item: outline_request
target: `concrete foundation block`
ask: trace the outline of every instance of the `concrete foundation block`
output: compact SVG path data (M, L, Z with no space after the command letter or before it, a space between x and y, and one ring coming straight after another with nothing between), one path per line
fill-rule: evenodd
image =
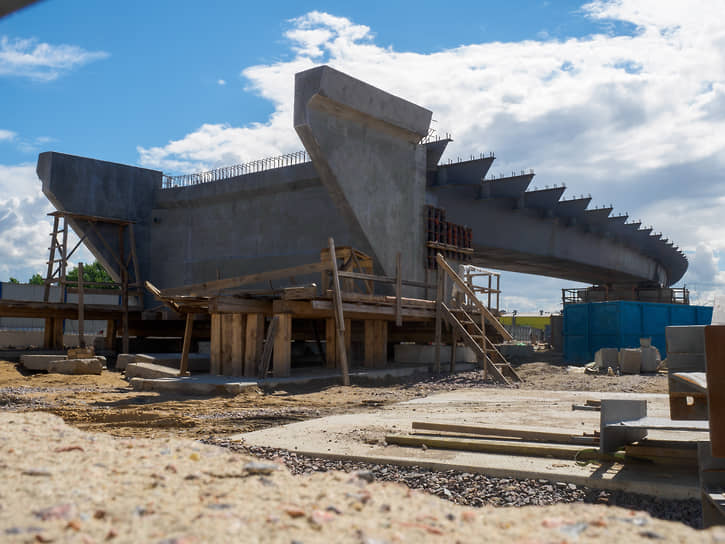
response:
M39 355L25 354L20 356L20 363L25 369L35 371L47 371L50 364L56 361L68 359L63 355Z
M619 350L616 348L600 348L595 354L595 360L598 368L606 369L607 367L617 368L619 364Z
M197 377L172 379L168 378L159 378L153 379L136 377L130 380L132 388L138 391L153 391L187 395L225 396L242 394L245 390L258 387L256 380L242 381L227 380L218 376L199 376Z
M100 375L103 369L103 366L100 360L94 357L95 358L81 359L67 359L55 361L48 365L48 373L70 374L72 375L91 374Z
M661 360L659 352L656 348L651 346L649 347L641 347L641 372L650 373L656 372Z
M685 372L689 371L694 372L706 372L706 361L704 353L668 353L667 362L668 373L679 372Z
M496 346L498 350L505 359L511 362L525 362L535 360L535 353L532 344L500 344Z
M670 326L666 327L666 341L668 358L671 353L705 353L705 341L704 337L705 325L692 325L690 326Z
M116 369L122 371L126 369L128 364L135 362L136 354L118 354L116 361Z
M435 364L435 347L431 345L415 344L396 344L394 347L394 361L399 363L420 364ZM475 363L476 358L472 350L466 347L458 346L456 352L456 362ZM440 352L441 364L449 363L451 355L450 346L441 346Z
M125 372L126 379L139 378L147 378L151 379L155 378L178 377L178 370L164 366L151 363L137 362L127 364Z
M156 353L152 355L144 354L136 354L134 362L138 362L147 363L164 366L178 370L180 367L181 357L181 353ZM188 371L198 373L206 373L210 372L210 355L201 353L190 353L188 360Z
M619 361L620 369L623 374L639 374L641 369L642 359L642 352L638 349L628 349L626 348L619 351Z

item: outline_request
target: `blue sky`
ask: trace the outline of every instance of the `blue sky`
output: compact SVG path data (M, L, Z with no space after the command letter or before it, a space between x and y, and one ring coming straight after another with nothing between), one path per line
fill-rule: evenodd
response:
M39 151L51 150L160 169L172 173L188 172L302 149L289 121L293 73L324 62L432 109L440 132L453 132L452 156L495 151L498 158L491 172L533 167L537 173L533 186L567 183L569 194L591 193L595 204L610 204L666 234L687 252L692 265L685 280L705 302L725 284L719 253L725 250L725 190L720 189L725 113L724 6L722 1L601 0L593 3L552 1L510 2L295 2L253 3L168 1L110 3L106 2L46 0L0 20L0 281L14 275L22 280L42 269L49 228L43 214L50 210L32 170ZM505 304L521 311L556 310L564 281L504 275Z

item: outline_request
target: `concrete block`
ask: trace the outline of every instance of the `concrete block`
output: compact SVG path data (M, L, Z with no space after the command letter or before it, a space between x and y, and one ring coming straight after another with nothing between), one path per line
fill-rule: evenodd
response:
M687 371L706 372L706 361L704 353L668 353L667 362L668 373Z
M118 354L116 361L116 369L121 371L125 370L128 364L135 362L136 354Z
M180 367L181 357L181 353L156 353L152 355L144 354L137 354L134 362L141 362L164 366L178 370ZM210 354L190 353L188 361L188 370L191 372L202 373L206 373L210 372Z
M652 339L651 337L647 337L645 338L640 338L640 347L642 348L646 348L651 347L652 343Z
M399 363L422 364L435 364L435 347L431 345L413 344L396 344L394 347L394 361ZM458 346L456 353L457 362L476 363L476 357L471 349L463 346ZM450 362L450 346L441 346L441 365Z
M41 355L25 354L20 356L20 362L23 367L28 370L39 371L47 371L50 363L68 358L64 355Z
M74 375L87 374L101 374L103 367L101 361L96 358L89 358L87 359L67 359L55 361L49 364L47 369L49 373L70 374Z
M237 395L248 389L257 387L257 380L242 381L216 376L201 376L173 378L159 378L153 379L137 377L130 380L132 388L138 391L152 391L172 393L186 395L206 395L210 396L227 395Z
M164 366L151 363L137 362L127 364L125 372L126 379L131 379L136 377L153 379L154 378L178 377L178 369L174 369Z
M661 360L659 352L655 347L649 346L651 347L641 347L640 349L642 354L641 359L641 372L650 373L656 372Z
M625 348L619 351L619 361L620 369L623 374L639 374L641 369L642 357L642 352L638 349L629 349Z
M616 348L600 348L595 354L595 361L597 364L597 368L605 369L609 367L616 368L619 366L619 350Z
M666 336L667 354L676 353L705 353L704 325L692 325L690 326L670 326L666 327Z
M496 347L505 359L511 362L525 362L535 360L535 353L532 344L498 344Z

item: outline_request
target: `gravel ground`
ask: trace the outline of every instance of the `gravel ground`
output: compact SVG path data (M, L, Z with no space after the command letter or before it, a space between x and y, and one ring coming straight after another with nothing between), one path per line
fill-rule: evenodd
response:
M469 473L452 470L441 472L419 467L374 464L309 457L285 450L257 447L248 447L236 441L211 437L201 442L229 448L234 451L283 463L294 475L307 475L319 472L337 471L352 472L371 481L392 482L401 483L412 489L420 490L461 505L477 507L488 506L510 507L515 506L541 506L565 503L581 503L614 505L647 512L650 516L661 519L681 522L694 528L701 528L701 506L698 500L666 500L655 497L628 493L593 489L560 482L551 482L547 480L522 480L491 477L476 473Z

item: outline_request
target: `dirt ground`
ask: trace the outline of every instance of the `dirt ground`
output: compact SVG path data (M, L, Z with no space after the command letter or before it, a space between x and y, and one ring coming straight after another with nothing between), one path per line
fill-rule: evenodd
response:
M105 371L99 376L72 376L25 372L15 363L0 360L0 411L44 411L60 416L67 422L84 430L105 432L116 436L137 437L171 436L197 439L249 431L327 415L374 410L378 407L441 391L457 389L495 387L480 382L480 373L474 372L438 377L420 377L402 382L369 386L299 386L267 391L257 389L232 397L195 397L133 391L119 372ZM526 389L667 393L667 380L665 375L637 376L585 375L581 368L566 366L557 361L522 363L515 368L524 382L519 386Z

